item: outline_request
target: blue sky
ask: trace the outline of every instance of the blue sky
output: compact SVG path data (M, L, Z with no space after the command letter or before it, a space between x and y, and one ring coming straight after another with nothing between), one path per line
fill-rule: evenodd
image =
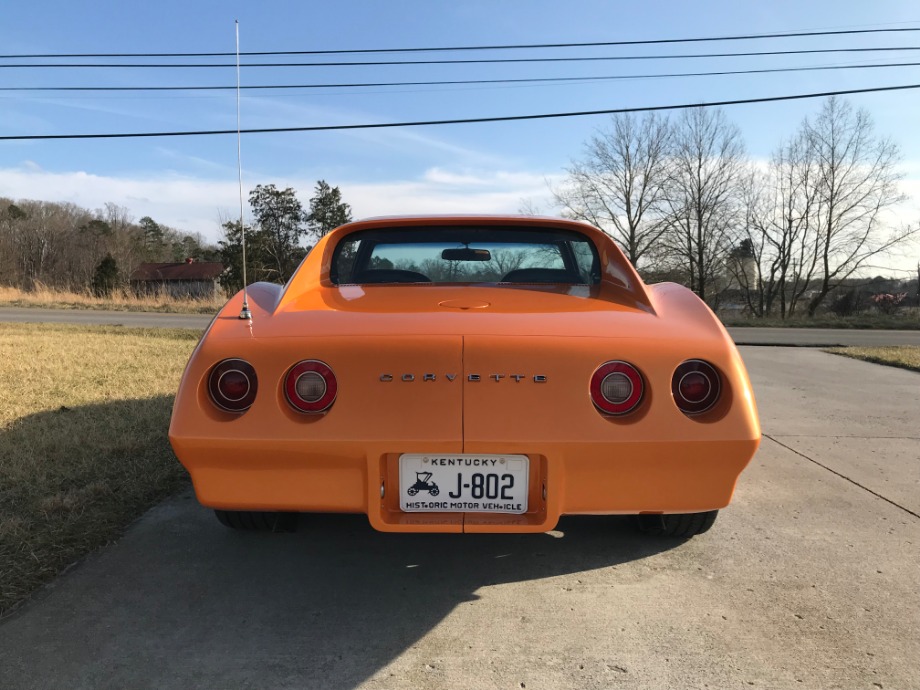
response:
M242 50L305 50L596 41L687 37L820 29L920 27L920 7L914 2L772 2L647 3L523 0L437 2L432 0L305 2L37 2L8 7L0 24L2 53L233 51L235 18L240 20ZM296 188L305 202L319 177L339 186L358 216L413 212L515 212L526 197L549 213L548 191L605 117L365 131L254 135L243 137L244 186L269 182ZM243 127L299 126L504 115L658 105L920 82L920 67L833 72L593 82L574 85L365 88L243 93ZM110 200L165 223L217 239L219 219L236 213L236 148L233 136L129 140L0 142L0 196L70 201L95 208ZM234 128L235 102L232 92L107 93L72 94L0 92L0 134L46 134ZM683 60L487 65L243 68L243 84L592 76L920 60L920 51ZM4 69L0 69L0 86L157 85L233 84L234 69ZM659 46L518 52L519 56L594 56L867 46L920 46L920 34L909 34ZM903 149L906 192L920 196L920 91L854 96L851 101L871 111L879 132L891 136ZM816 101L735 106L725 113L742 128L750 156L762 159L820 104ZM917 222L917 200L905 206L904 222ZM505 53L433 55L437 57L511 57ZM377 56L420 59L432 54Z

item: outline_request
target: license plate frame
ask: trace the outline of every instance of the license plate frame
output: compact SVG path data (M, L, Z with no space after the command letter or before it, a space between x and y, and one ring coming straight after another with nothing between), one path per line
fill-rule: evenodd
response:
M403 512L427 512L523 514L527 512L530 487L530 457L519 454L438 454L404 453L399 456L399 505Z

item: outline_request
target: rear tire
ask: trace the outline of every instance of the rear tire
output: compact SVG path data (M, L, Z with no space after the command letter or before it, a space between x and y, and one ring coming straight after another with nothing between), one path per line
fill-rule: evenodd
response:
M719 511L715 510L699 513L675 514L644 514L638 516L639 528L644 533L658 536L674 538L689 538L706 532L713 526Z
M298 513L266 511L240 511L214 510L215 515L221 524L232 529L252 531L296 532Z

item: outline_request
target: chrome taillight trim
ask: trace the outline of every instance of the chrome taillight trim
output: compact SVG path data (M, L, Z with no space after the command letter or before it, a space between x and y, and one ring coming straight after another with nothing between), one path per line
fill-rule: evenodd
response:
M327 412L336 400L338 389L337 379L333 370L328 364L319 360L310 359L298 362L288 370L283 381L283 386L286 400L295 411L305 414L319 414ZM297 394L296 387L297 382L302 375L311 371L321 375L326 385L323 396L314 402L306 401Z
M611 360L600 365L592 375L590 383L590 396L596 409L604 415L613 416L621 416L633 412L643 400L645 392L645 380L638 368L630 363L620 360ZM604 397L601 391L601 386L606 377L614 373L620 373L625 375L633 386L630 395L621 403L615 403Z
M220 361L214 365L209 373L207 385L210 399L213 404L220 409L232 413L241 414L249 410L256 398L258 389L258 378L254 368L248 361L238 358L229 358ZM220 383L226 375L236 371L246 378L248 387L246 392L243 396L234 399L227 396L220 390Z
M693 416L705 413L713 407L721 397L722 385L720 372L713 364L701 359L689 359L681 363L674 371L671 384L672 396L677 407L686 415ZM693 373L699 373L706 377L710 384L710 391L702 400L696 401L689 400L681 393L680 384L686 376Z

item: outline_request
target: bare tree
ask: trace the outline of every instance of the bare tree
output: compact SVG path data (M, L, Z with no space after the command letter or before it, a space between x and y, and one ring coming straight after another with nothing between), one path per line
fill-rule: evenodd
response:
M25 214L15 240L21 274L21 286L27 289L33 289L39 285L53 282L55 265L62 251L59 208L55 204L46 202L24 202L21 207Z
M546 215L537 201L532 197L526 197L520 199L517 213L526 216L537 216Z
M746 171L743 142L739 129L718 109L695 108L684 112L674 128L667 201L669 208L667 233L663 238L670 253L679 258L688 277L690 287L704 300L717 296L714 283L723 271L726 259L734 244L736 230L742 215L742 192Z
M898 147L889 139L876 136L871 118L865 109L855 110L849 102L831 96L813 121L806 119L801 129L809 145L819 188L818 203L813 210L819 287L808 303L808 314L813 315L829 292L853 274L871 258L885 252L915 234L916 228L886 229L887 211L905 199L898 189L898 181L901 176L897 168L900 158Z
M612 117L612 129L598 133L587 143L584 160L575 162L568 170L568 180L552 193L567 216L591 223L607 232L620 242L631 262L637 266L666 229L659 212L668 178L668 159L671 131L668 121L652 113L640 119L630 114L620 114Z
M102 211L97 212L110 229L105 248L107 254L111 254L116 261L119 269L118 282L119 286L127 286L131 270L144 260L144 252L143 229L134 223L129 209L107 201Z
M21 264L19 260L19 236L28 218L27 211L20 206L7 199L0 199L0 274L7 283L18 284L21 279Z
M782 318L791 315L815 274L819 260L813 225L819 192L812 153L807 137L800 133L776 149L766 171L753 170L745 185L743 235L750 248L753 270L738 279L743 288L751 312L757 316L770 315L777 309ZM730 264L737 274L738 264Z

